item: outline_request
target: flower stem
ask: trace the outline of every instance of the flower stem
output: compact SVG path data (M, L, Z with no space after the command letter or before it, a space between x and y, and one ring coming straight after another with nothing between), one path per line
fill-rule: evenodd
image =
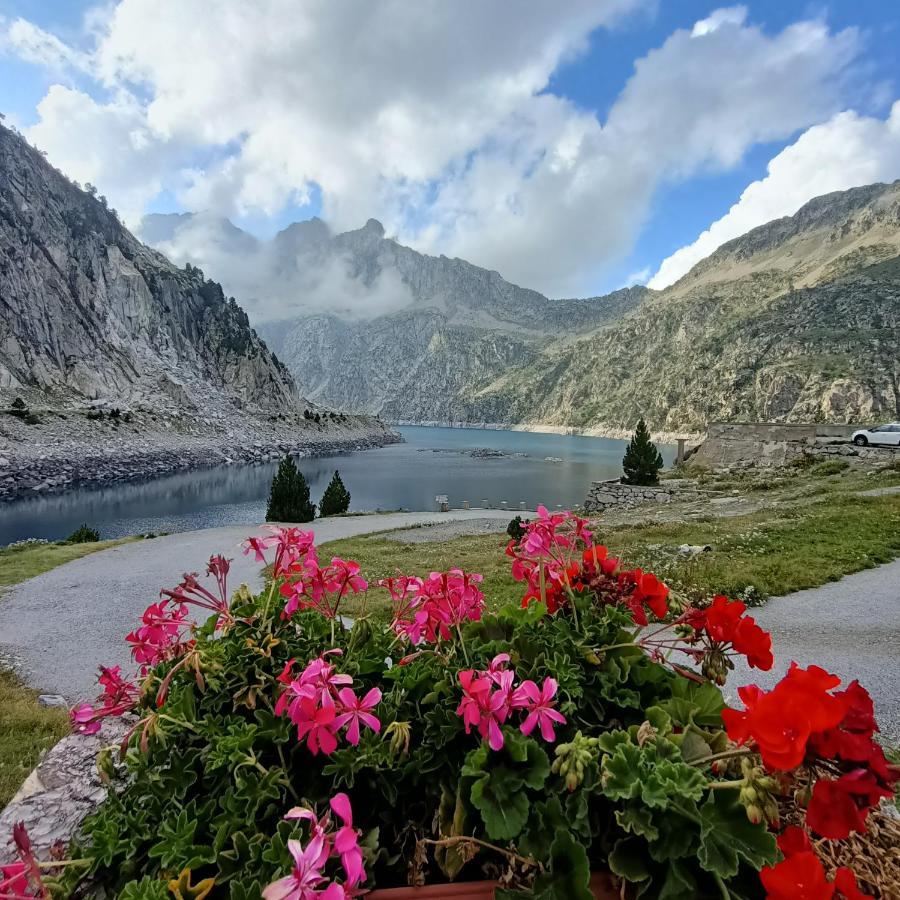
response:
M726 781L708 783L707 787L711 790L741 788L744 784L744 780L741 779Z
M729 750L692 760L690 764L694 766L703 765L707 763L719 760L733 758L748 755L752 753L751 749L747 747L738 747Z
M462 635L460 623L456 623L456 628L464 658L467 666L470 664L464 640Z
M504 856L508 859L518 862L529 867L535 867L542 870L543 866L531 857L525 857L506 849L477 838L465 835L461 835L440 839L420 839L419 843L440 847L449 847L464 843L474 844L484 848L492 850Z

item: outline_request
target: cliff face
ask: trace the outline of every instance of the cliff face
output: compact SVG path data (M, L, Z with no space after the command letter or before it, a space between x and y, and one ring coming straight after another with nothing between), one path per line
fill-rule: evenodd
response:
M227 221L203 216L146 216L141 232L162 249L176 254L181 246L217 246L218 258L192 257L241 296L257 300L260 308L279 308L282 318L257 325L259 332L287 364L307 397L344 410L379 413L396 420L443 421L455 418L458 396L473 385L487 383L510 369L530 362L554 340L612 321L634 307L646 292L643 287L623 290L602 298L551 300L536 292L509 283L498 274L456 258L427 256L386 237L382 225L371 218L361 229L335 235L318 218L289 226L270 242L257 242ZM229 259L240 259L244 265L228 266ZM250 271L254 279L242 283Z
M247 316L214 282L206 281L197 270L181 270L137 240L100 199L72 184L19 136L0 126L0 393L61 401L100 399L121 404L202 409L212 406L261 411L295 407L299 398L291 375L250 327Z
M386 237L379 222L336 236L318 219L293 225L264 246L222 219L212 232L231 257L254 262L253 273L263 272L285 317L259 329L311 398L349 410L378 412L394 420L517 423L631 430L641 414L656 431L699 431L711 420L747 420L856 422L900 416L900 182L867 186L816 198L792 216L774 221L724 245L664 292L635 288L583 300L552 300L506 282L499 274L456 259L425 256ZM148 219L162 242L193 221L184 216ZM331 294L335 270L340 274L342 293ZM341 308L349 288L356 304L352 310Z
M618 322L573 343L552 345L531 363L503 374L489 384L473 385L461 399L462 417L473 421L532 422L586 426L632 427L641 414L656 430L701 430L711 420L854 423L898 418L900 406L900 181L890 185L874 185L816 198L791 217L772 222L726 244L665 291L647 294L642 303Z

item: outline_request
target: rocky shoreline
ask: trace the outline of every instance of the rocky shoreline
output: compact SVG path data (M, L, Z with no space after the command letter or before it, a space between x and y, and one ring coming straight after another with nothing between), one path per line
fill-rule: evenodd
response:
M41 415L41 424L29 424L6 416L0 426L0 504L35 495L58 493L78 487L96 487L155 478L175 473L224 465L254 464L277 459L288 453L309 456L327 456L335 453L371 449L402 441L402 437L371 417L344 416L319 423L298 417L280 420L245 418L232 422L186 420L138 414L126 421L108 417L100 421L72 412Z
M388 424L396 426L409 426L471 429L493 431L508 431L569 436L579 436L596 437L629 441L633 435L633 431L610 425L599 425L583 427L534 423L522 423L518 424L504 423L470 422L449 423L445 421L407 420L397 420L391 419ZM698 443L703 440L704 434L687 430L681 431L659 431L653 430L652 437L659 444L674 444L680 439L684 439L690 443Z

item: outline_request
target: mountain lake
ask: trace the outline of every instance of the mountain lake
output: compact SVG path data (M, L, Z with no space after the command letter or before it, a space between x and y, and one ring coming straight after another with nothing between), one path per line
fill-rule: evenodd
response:
M437 495L447 495L451 507L500 507L505 500L513 516L518 508L534 509L538 504L566 508L582 503L592 481L618 477L627 442L603 438L481 429L398 426L406 442L372 450L298 460L298 466L309 482L312 501L317 503L336 468L352 496L350 511L409 510L437 510ZM256 524L264 519L269 485L278 463L248 466L224 466L190 471L148 481L121 483L102 488L77 488L64 493L20 500L0 506L0 546L26 538L63 539L84 522L99 530L103 539L146 533L167 533L236 524ZM667 466L675 458L674 446L659 446Z

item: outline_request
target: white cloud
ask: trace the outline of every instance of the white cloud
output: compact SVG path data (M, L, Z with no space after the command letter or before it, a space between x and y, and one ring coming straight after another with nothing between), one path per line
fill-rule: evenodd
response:
M680 249L663 261L648 285L652 288L661 289L673 283L688 272L695 264L713 252L724 243L776 218L792 215L806 202L823 194L880 181L890 181L900 178L900 102L896 102L886 120L860 116L850 111L842 112L823 124L811 127L769 162L766 177L749 185L726 215L715 222L692 243Z
M148 202L159 193L179 156L179 146L174 142L163 142L148 128L144 111L132 95L122 92L109 103L99 103L82 91L55 84L38 105L39 122L23 131L29 140L47 153L51 162L77 181L96 184L128 224L134 226L139 220Z
M93 21L89 58L23 28L18 40L22 54L89 69L114 99L103 102L55 87L40 106L41 121L28 135L74 177L93 181L129 216L162 188L179 194L187 205L226 215L258 210L270 215L320 189L325 217L339 231L377 216L393 234L423 250L460 255L516 281L560 296L586 291L602 269L628 252L661 183L690 177L702 168L733 166L755 142L782 139L838 111L842 98L841 77L860 47L854 30L833 34L821 21L803 21L772 35L748 23L743 6L718 10L692 28L677 31L641 60L604 121L547 88L554 71L585 48L590 33L645 5L639 0L573 0L563 8L543 0L521 0L514 6L475 0L387 0L369 5L332 0L267 0L239 5L228 0L123 0Z

